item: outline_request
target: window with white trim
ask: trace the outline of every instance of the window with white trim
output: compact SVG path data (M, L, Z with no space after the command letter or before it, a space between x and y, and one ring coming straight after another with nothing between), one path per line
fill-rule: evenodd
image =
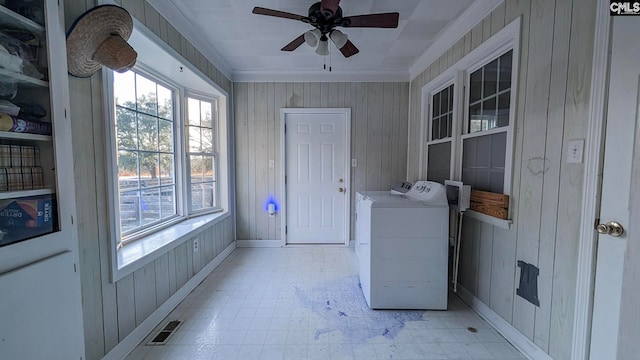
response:
M448 179L459 180L477 190L510 194L515 108L515 84L517 77L517 59L519 39L519 21L516 20L468 54L425 86L422 93L422 102L428 106L423 113L424 135L426 140L423 144L425 163L423 177L429 180L441 182ZM442 102L448 94L452 101ZM464 100L458 101L458 94Z

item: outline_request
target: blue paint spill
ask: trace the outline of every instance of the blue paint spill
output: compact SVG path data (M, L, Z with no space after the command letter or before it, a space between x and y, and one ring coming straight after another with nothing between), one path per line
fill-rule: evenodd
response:
M404 328L406 323L412 321L422 321L424 311L406 310L373 310L369 309L363 296L358 276L348 276L324 283L309 289L295 288L296 295L302 304L326 321L327 326L316 331L315 339L319 339L324 334L340 331L345 340L353 344L362 344L377 336L382 336L393 340Z

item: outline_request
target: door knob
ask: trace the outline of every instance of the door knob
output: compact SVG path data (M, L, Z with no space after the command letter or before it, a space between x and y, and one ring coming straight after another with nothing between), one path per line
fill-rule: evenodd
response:
M343 188L339 188L338 192L339 190L339 192L343 192L346 190Z
M619 237L624 233L624 229L622 225L620 223L613 221L611 221L605 224L598 224L595 228L598 233L603 234L610 235L614 237Z

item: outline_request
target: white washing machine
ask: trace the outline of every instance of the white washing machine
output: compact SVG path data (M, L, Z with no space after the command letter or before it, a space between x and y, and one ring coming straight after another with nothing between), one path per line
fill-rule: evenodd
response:
M371 309L422 309L447 310L448 275L448 245L449 211L445 188L442 184L426 181L419 181L404 195L394 195L386 191L357 192L356 200L356 250L359 260L360 283L367 303Z

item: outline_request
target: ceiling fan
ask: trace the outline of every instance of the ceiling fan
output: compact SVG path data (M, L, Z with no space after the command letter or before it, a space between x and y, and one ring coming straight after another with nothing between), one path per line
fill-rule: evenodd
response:
M345 57L350 57L358 53L359 49L348 39L347 35L336 29L336 27L383 28L398 28L399 12L369 14L343 17L342 9L339 5L340 0L322 0L311 5L308 11L308 16L304 16L286 12L259 7L254 7L253 14L264 15L301 21L312 25L315 29L306 32L295 39L281 49L283 51L293 51L306 42L309 46L316 47L316 52L320 55L327 55L329 51L328 39L332 41Z

